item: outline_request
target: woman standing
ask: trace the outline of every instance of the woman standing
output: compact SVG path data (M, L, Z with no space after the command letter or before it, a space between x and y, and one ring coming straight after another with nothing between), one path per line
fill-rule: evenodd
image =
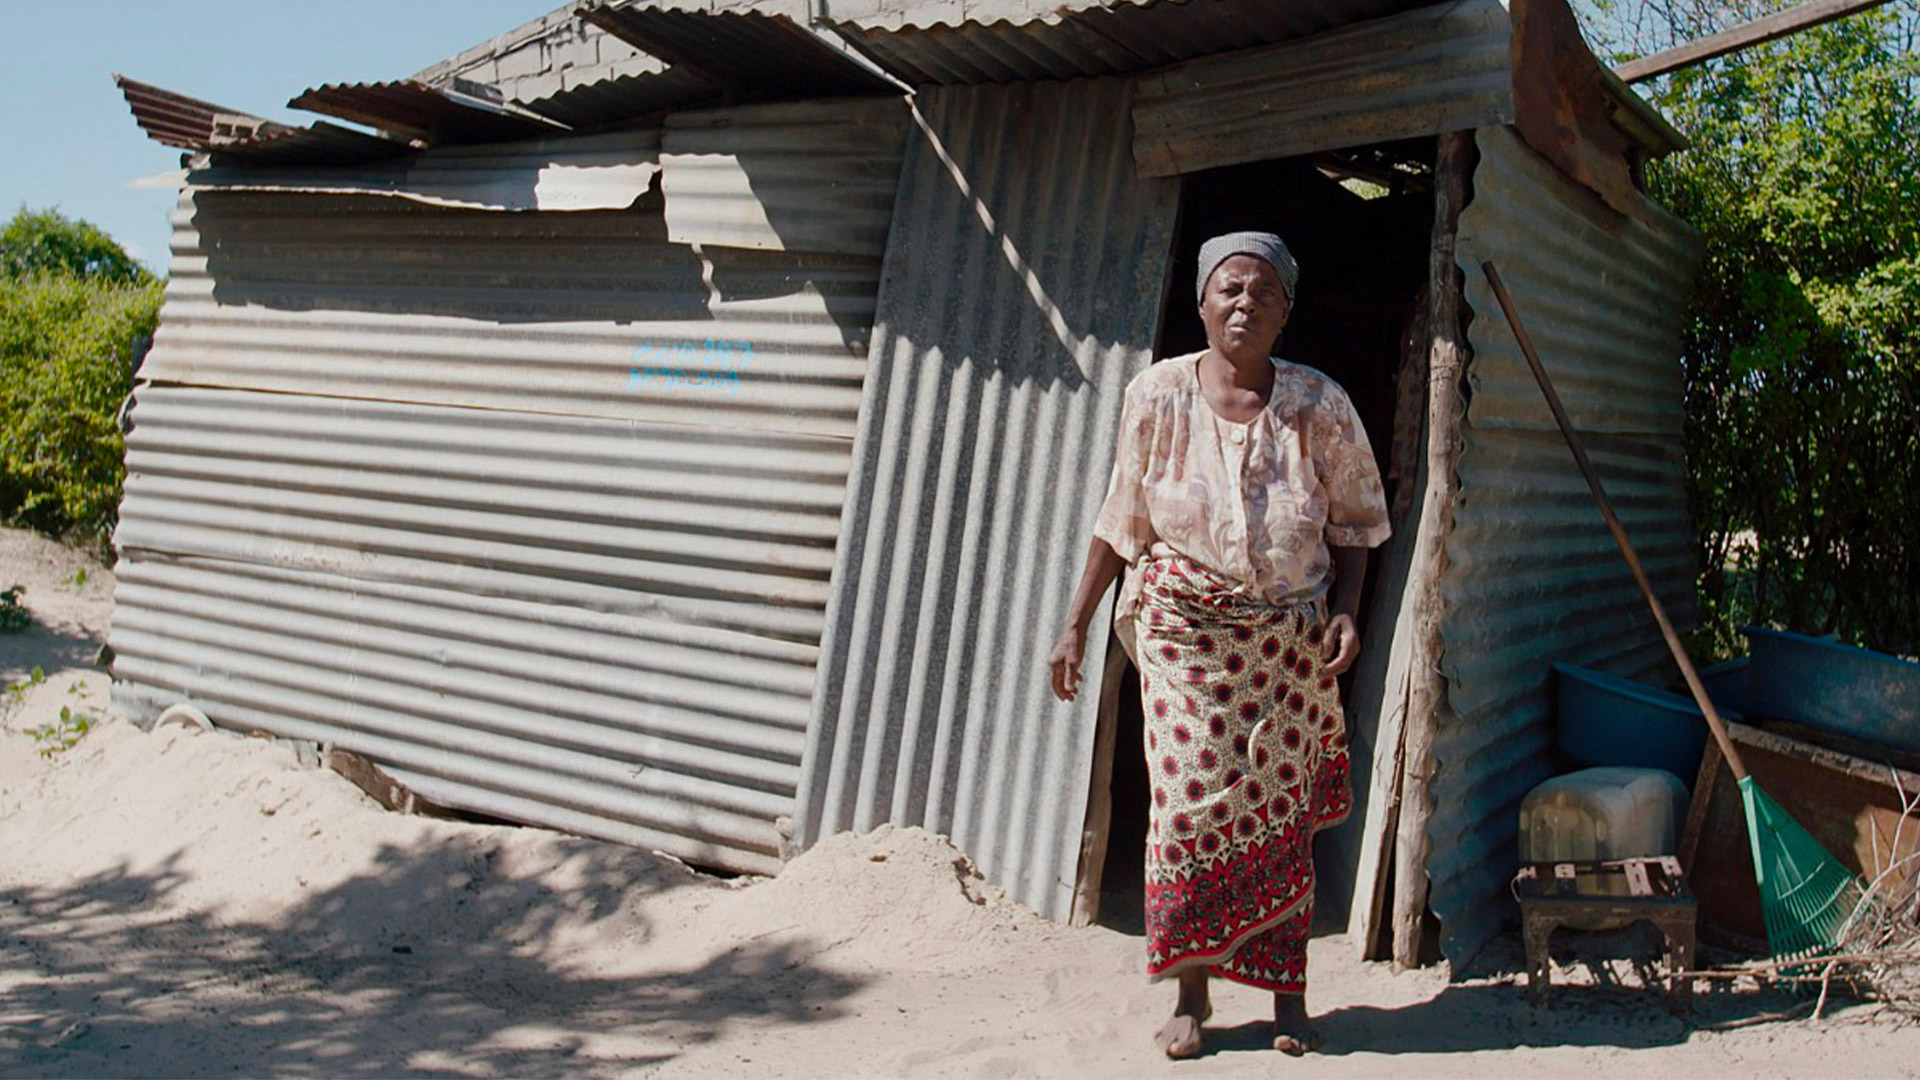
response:
M1149 975L1179 981L1174 1014L1155 1039L1170 1058L1199 1054L1211 974L1274 992L1274 1048L1297 1055L1318 1045L1303 1002L1313 892L1312 835L1346 818L1351 802L1344 721L1335 680L1361 649L1355 619L1369 549L1389 535L1384 494L1365 433L1345 392L1324 374L1270 355L1292 308L1299 268L1278 236L1248 231L1213 238L1201 247L1195 292L1209 347L1203 352L1154 364L1127 387L1112 481L1065 627L1048 661L1054 692L1068 701L1078 693L1091 611L1124 567L1130 570L1115 609L1116 627L1141 673L1147 762L1153 787L1145 875Z

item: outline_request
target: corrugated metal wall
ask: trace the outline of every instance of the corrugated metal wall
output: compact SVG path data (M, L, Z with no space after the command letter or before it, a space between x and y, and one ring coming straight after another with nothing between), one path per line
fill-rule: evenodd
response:
M661 161L669 238L676 242L761 249L836 252L880 257L885 251L909 120L906 101L898 96L765 105L675 113L665 121Z
M1515 865L1518 803L1552 768L1550 661L1564 659L1663 683L1673 674L1662 641L1558 431L1479 265L1494 260L1661 598L1681 626L1691 621L1695 572L1683 475L1680 334L1682 306L1699 259L1698 241L1685 225L1648 203L1643 220L1624 218L1541 159L1507 127L1477 133L1480 155L1470 202L1460 219L1458 249L1471 315L1470 397L1445 592L1444 666L1449 682L1431 786L1430 905L1442 921L1441 951L1455 966L1465 962L1511 912L1505 885Z
M1098 694L1093 686L1070 706L1051 698L1043 664L1064 616L1108 478L1123 386L1151 359L1177 204L1177 183L1136 179L1132 165L1128 80L1085 81L922 92L905 164L886 270L803 783L799 824L802 841L888 822L917 824L948 834L1011 894L1043 913L1064 919L1070 910L1087 799ZM1088 671L1096 683L1105 634L1096 630Z
M1143 77L1135 110L1135 159L1145 175L1169 175L1496 124L1513 119L1512 26L1506 8L1495 0L1463 0L1429 7L1340 29L1299 41L1204 58Z
M660 133L655 129L504 143L434 148L399 159L352 167L318 165L301 168L221 165L194 171L188 185L231 191L242 190L397 196L439 206L482 209L571 211L627 208L647 194L659 169Z
M198 191L183 201L163 321L135 400L113 645L120 704L145 719L176 700L196 704L219 724L332 743L377 759L426 797L454 805L657 848L704 863L764 873L775 869L798 778L879 273L877 258L689 249L667 244L657 196L633 211L559 214L446 210L393 199Z

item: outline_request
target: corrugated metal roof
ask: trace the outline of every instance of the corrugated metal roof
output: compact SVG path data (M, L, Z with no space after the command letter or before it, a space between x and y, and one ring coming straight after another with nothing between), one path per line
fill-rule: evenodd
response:
M211 151L224 159L263 164L355 164L408 154L416 148L408 142L366 134L322 122L303 128L284 125L117 75L113 76L141 128L160 144L196 151Z
M1307 41L1279 44L1196 61L1143 76L1134 110L1136 163L1146 175L1169 175L1503 123L1513 119L1512 26L1504 6L1494 0L1465 0L1380 19L1315 36Z
M345 397L365 397L851 438L858 410L878 271L874 258L716 249L703 255L667 242L656 200L649 211L513 214L435 209L396 199L201 192L178 214L166 314L142 373L155 380Z
M734 91L775 98L845 96L898 93L896 85L784 15L746 11L712 12L674 10L663 6L598 3L581 8L580 17L635 47L674 66L685 67Z
M195 170L187 176L190 187L226 190L398 196L431 205L480 209L565 211L625 209L647 193L659 168L659 132L650 130L482 145L447 147L425 151L404 161L359 168L300 169L217 166Z
M618 75L583 83L539 97L522 100L524 107L578 129L595 128L656 117L673 110L719 103L727 93L721 85L684 68L670 67L660 70Z
M209 145L224 126L229 137L237 133L286 127L261 118L114 74L114 79L140 127L154 140L164 145L185 149L200 150Z
M1333 27L1419 7L1419 0L1147 0L1073 9L1069 4L1036 19L987 22L968 20L917 25L923 17L912 9L899 16L837 21L831 27L872 62L909 85L1034 81L1136 72L1211 54L1308 36ZM950 5L926 5L926 18L942 18Z
M431 142L482 143L553 135L566 130L568 126L517 105L480 94L408 80L390 82L334 84L308 89L288 102L288 106L336 117Z
M1041 665L1063 621L1108 476L1124 386L1151 358L1177 206L1178 183L1136 179L1130 161L1130 81L1086 81L924 91L905 161L833 590L798 820L802 841L891 821L944 832L1023 903L1059 919L1070 913L1085 815L1099 695L1091 689L1072 705L1053 700Z
M1515 865L1518 802L1553 770L1549 663L1559 658L1665 683L1670 669L1661 639L1560 436L1478 265L1495 261L1663 601L1680 624L1690 620L1695 573L1681 450L1680 313L1699 258L1698 241L1684 225L1648 204L1645 221L1623 217L1551 167L1505 127L1477 132L1481 158L1473 179L1473 199L1459 220L1458 254L1470 309L1471 391L1444 593L1447 607L1442 629L1449 699L1435 743L1436 770L1430 784L1430 905L1442 922L1442 953L1460 966L1494 933L1511 908L1505 885Z
M666 241L659 211L505 214L430 208L395 199L189 191L179 216L167 301L134 407L113 633L117 701L137 718L189 700L222 725L332 743L374 758L423 795L448 804L655 848L710 865L773 872L798 780L880 264L875 259L754 253L706 262Z
M774 250L833 252L879 257L885 252L909 121L908 106L902 98L865 98L779 104L673 114L666 119L660 158L669 238L675 242Z

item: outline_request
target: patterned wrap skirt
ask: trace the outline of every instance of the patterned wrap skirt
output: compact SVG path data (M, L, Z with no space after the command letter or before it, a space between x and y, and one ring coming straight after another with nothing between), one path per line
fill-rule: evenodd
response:
M1275 607L1244 596L1233 584L1183 558L1155 558L1144 563L1136 635L1152 801L1145 864L1145 909L1149 975L1158 980L1198 968L1241 983L1278 992L1303 993L1314 884L1311 837L1319 830L1343 821L1351 809L1348 743L1336 681L1322 670L1323 623L1316 604Z

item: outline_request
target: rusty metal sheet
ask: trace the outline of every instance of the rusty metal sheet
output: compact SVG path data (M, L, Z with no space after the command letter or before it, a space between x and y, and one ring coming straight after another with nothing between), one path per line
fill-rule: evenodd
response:
M564 124L485 92L487 88L467 84L465 89L437 86L413 80L372 83L328 84L302 92L288 102L288 107L316 112L432 143L481 143L553 135L568 130Z
M1197 60L1142 77L1134 110L1136 163L1146 175L1170 175L1502 123L1512 119L1511 25L1506 9L1494 0L1472 0L1430 7L1322 33L1306 39Z
M405 141L380 137L321 122L302 128L274 122L117 75L115 80L142 130L160 144L195 151L210 151L223 159L265 164L356 164L409 154L417 147Z
M1821 745L1833 737L1791 725L1768 723L1768 730L1729 722L1729 734L1756 783L1847 868L1874 881L1886 874L1884 895L1911 895L1920 855L1920 817L1904 813L1904 799L1920 798L1920 763L1904 757L1905 768L1886 760L1887 750L1849 743L1850 752ZM1698 898L1700 917L1711 935L1739 947L1765 943L1765 926L1751 858L1742 796L1716 744L1710 740L1700 768L1680 853Z
M241 137L261 131L287 128L271 121L115 74L114 79L140 127L155 141L167 146L195 150L203 150L218 136Z
M1616 212L1633 213L1646 202L1634 179L1634 166L1651 155L1612 119L1618 102L1604 77L1606 72L1587 47L1571 10L1562 3L1536 2L1518 6L1515 28L1514 126L1529 145L1572 178L1598 193Z

